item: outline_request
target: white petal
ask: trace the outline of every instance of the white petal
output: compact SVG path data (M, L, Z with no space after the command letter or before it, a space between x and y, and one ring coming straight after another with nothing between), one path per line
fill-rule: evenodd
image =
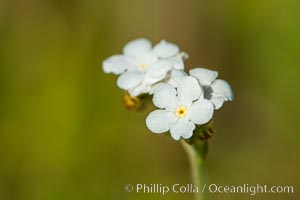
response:
M124 72L127 69L137 68L137 65L132 58L124 55L114 55L103 61L103 69L105 73L109 73L120 74Z
M178 92L178 96L182 105L189 107L192 103L194 101L200 97L203 93L203 91L198 82L195 78L188 76L185 77L181 79L183 80L181 81L177 90Z
M155 45L153 49L153 52L157 57L162 58L166 58L174 56L179 52L179 47L177 45L167 42L164 40L162 40L159 44Z
M182 138L186 139L190 138L193 134L193 129L194 131L195 127L194 123L190 122L187 118L179 118L174 124L171 128L170 132L173 139L178 140L179 140L181 136Z
M171 66L175 69L182 70L184 70L184 63L182 59L180 58L174 57L169 59L167 59L171 61L173 66Z
M199 99L198 101L194 102L188 110L188 112L187 114L189 119L196 124L204 124L206 123L212 118L214 110L213 104L209 101L204 99Z
M162 75L162 76L155 78L153 78L145 76L145 81L144 79L145 84L150 85L152 85L162 80L163 78L164 80L165 75Z
M165 108L168 110L175 111L175 110L179 105L178 101L176 96L177 94L176 90L170 85L165 83L161 83L154 91L153 101L154 105L158 107L159 108Z
M132 96L137 96L143 94L149 93L151 89L151 86L147 85L143 83L133 88L128 90L129 94Z
M166 77L168 71L172 68L172 64L170 61L166 60L161 60L157 62L149 67L145 75L147 79L146 80L147 83L149 84L153 84L161 80Z
M123 50L124 54L128 56L132 56L137 57L142 55L150 51L152 45L150 41L144 38L140 38L132 41L126 44Z
M150 130L155 133L163 133L169 130L175 121L176 119L176 115L175 117L174 113L164 110L155 110L148 115L146 119L146 124L149 130Z
M154 55L152 53L148 52L138 56L139 57L134 57L138 64L137 64L139 67L139 69L143 69L144 71L146 69L158 61L158 58ZM143 66L145 67L142 67Z
M117 85L122 89L128 90L133 88L140 84L143 80L144 78L144 74L140 72L126 72L120 76L117 81Z
M203 86L207 86L211 85L212 82L217 78L218 74L218 72L202 68L194 68L196 69L191 69L189 72L190 75L198 79L201 85Z
M154 94L156 90L163 86L165 83L162 82L158 83L154 85L153 84L149 92L150 95Z
M211 96L212 97L208 100L211 101L214 105L214 107L216 110L222 107L223 103L228 100L224 95L216 94L212 93Z
M213 93L220 94L224 95L226 97L231 101L233 100L234 96L231 88L228 82L227 82L224 80L219 79L215 80L212 84L211 87L213 91Z
M179 58L180 58L184 61L188 59L189 57L189 55L188 54L184 52L181 52L175 56Z
M183 77L187 76L187 75L184 71L180 70L178 70L174 69L170 71L169 78L167 82L169 84L176 88L178 87L180 82L181 82Z

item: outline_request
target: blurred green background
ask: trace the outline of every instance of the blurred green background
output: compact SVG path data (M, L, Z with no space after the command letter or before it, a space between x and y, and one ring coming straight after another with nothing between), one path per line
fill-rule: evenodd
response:
M298 82L300 69L300 1L260 0L249 1L231 0L227 1L171 0L153 0L149 1L131 0L124 1L118 0L105 1L97 0L0 0L0 200L41 200L158 199L192 199L192 194L169 194L164 197L160 195L125 193L124 184L155 183L170 185L177 183L184 184L191 183L189 165L186 155L179 143L165 137L152 134L145 128L145 113L131 113L122 106L123 91L116 87L116 76L104 74L101 67L102 60L121 51L124 44L137 37L147 37L155 43L162 39L179 44L181 49L189 53L190 57L186 64L188 68L205 67L219 71L219 77L230 82L235 93L235 101L224 105L215 115L216 136L211 140L209 156L207 162L208 182L221 185L258 184L294 186L294 194L260 194L253 196L238 194L209 194L210 199L299 199L300 174L299 147L300 87Z

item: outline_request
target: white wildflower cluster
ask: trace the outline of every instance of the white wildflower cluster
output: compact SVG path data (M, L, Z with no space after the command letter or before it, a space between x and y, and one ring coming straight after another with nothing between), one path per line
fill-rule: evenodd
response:
M103 62L103 68L104 72L119 75L117 84L120 88L125 90L133 97L146 94L153 95L152 102L158 109L151 112L146 119L146 124L149 130L157 134L169 132L174 140L179 140L180 138L187 139L191 138L196 127L207 123L212 119L214 111L222 107L224 101L233 101L233 93L229 84L225 81L217 78L218 72L202 68L195 68L190 70L188 75L184 70L184 61L189 56L185 53L180 51L178 46L163 40L159 43L153 46L149 40L143 38L129 42L123 49L123 54L115 55L110 57Z

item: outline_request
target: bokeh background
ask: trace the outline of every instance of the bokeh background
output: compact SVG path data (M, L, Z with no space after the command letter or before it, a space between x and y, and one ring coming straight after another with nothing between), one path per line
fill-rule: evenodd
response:
M209 194L209 199L231 200L250 199L299 199L300 173L299 148L300 86L299 82L300 62L300 0L258 0L249 1L231 0L226 1L182 0L153 0L149 1L133 0L85 0L0 0L0 200L37 200L162 199L192 199L192 194L169 194L163 197L156 194L129 194L124 191L124 184L157 183L169 185L191 183L189 165L186 155L179 143L165 137L152 134L145 128L145 113L131 113L122 106L123 91L116 87L116 76L104 74L101 67L102 60L114 54L119 53L126 42L139 37L146 37L156 43L163 39L179 44L182 49L190 54L186 68L205 67L219 71L219 77L229 81L235 93L235 101L224 105L222 109L215 113L215 125L218 132L211 141L207 163L208 183L223 185L258 184L294 186L294 194L260 194L253 196L238 194Z

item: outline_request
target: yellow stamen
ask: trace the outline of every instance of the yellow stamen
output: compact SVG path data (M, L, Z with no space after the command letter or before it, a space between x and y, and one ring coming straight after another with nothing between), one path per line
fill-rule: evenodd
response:
M148 66L145 64L141 64L140 67L142 69L144 69Z
M186 116L187 112L187 108L183 106L179 107L178 107L176 111L176 115L181 118L182 117Z

